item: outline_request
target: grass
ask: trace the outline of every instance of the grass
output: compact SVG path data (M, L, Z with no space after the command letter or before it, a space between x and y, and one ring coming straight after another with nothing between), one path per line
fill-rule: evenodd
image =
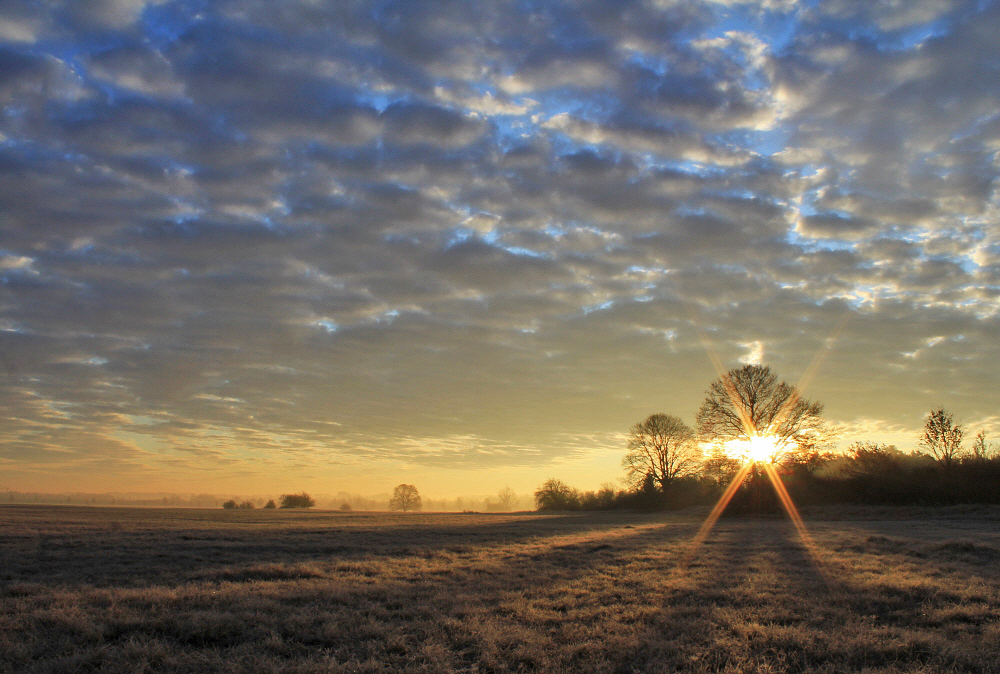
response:
M803 547L790 524L780 519L722 519L698 551L687 548L705 513L671 514L480 515L85 508L81 507L2 506L0 518L0 672L516 672L520 671L651 672L1000 672L1000 510L987 508L921 512L899 521L899 511L865 511L864 519L825 510L806 518L815 549Z

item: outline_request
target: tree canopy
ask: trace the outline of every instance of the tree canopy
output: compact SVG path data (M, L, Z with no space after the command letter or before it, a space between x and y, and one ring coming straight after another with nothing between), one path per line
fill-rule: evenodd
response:
M807 453L828 445L832 436L822 416L823 404L801 398L797 389L783 381L767 366L747 365L731 370L711 383L704 401L696 416L699 435L705 441L722 444L731 441L750 441L754 438L768 436L772 438L777 449L787 453Z
M421 510L422 506L422 500L415 485L405 484L401 484L394 488L393 494L389 503L389 509L395 511L400 511L404 512Z
M280 508L310 508L315 505L315 501L307 492L303 492L300 494L285 494L280 496Z
M678 478L695 474L699 466L702 452L696 445L696 433L680 419L672 415L656 413L630 427L628 439L628 451L621 462L626 470L626 482L633 488L640 486L647 478L651 478L659 489L665 492L669 483Z
M919 444L930 452L947 470L961 453L964 430L960 424L954 422L952 414L947 412L944 408L937 408L931 412L925 422L925 426Z
M575 510L579 508L580 502L579 492L560 480L551 477L534 494L537 510Z

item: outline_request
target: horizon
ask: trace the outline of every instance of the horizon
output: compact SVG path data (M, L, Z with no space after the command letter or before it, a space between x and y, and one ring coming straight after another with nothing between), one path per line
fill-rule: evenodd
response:
M529 6L465 3L283 3L111 0L67 6L12 2L0 6L0 328L0 468L4 485L24 492L125 491L196 493L388 492L405 482L436 500L509 488L528 495L550 476L587 491L621 481L629 427L656 412L691 423L712 381L730 368L761 363L825 408L823 416L839 433L835 450L866 440L913 452L928 412L944 406L968 432L1000 436L1000 77L1000 3L976 0L851 3L834 2L536 3Z

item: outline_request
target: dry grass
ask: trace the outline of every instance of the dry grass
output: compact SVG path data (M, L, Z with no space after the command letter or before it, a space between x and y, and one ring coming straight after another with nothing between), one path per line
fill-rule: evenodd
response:
M520 515L345 514L330 512L158 510L0 506L0 672L348 672L417 671L755 672L1000 672L1000 528L995 510L955 513L951 517L902 521L812 518L808 524L817 548L810 554L784 520L722 520L686 566L680 563L701 520L694 516L603 513L562 516Z

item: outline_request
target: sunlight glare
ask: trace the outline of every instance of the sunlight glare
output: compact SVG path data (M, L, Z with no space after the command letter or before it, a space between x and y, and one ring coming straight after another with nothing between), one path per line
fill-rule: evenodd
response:
M762 436L754 436L746 443L747 447L747 454L750 460L757 462L769 462L773 460L778 450L778 443L776 437L772 435L764 435Z
M772 462L784 444L774 435L765 434L752 436L749 440L732 440L725 443L724 448L725 454L730 457L749 464L767 462Z

